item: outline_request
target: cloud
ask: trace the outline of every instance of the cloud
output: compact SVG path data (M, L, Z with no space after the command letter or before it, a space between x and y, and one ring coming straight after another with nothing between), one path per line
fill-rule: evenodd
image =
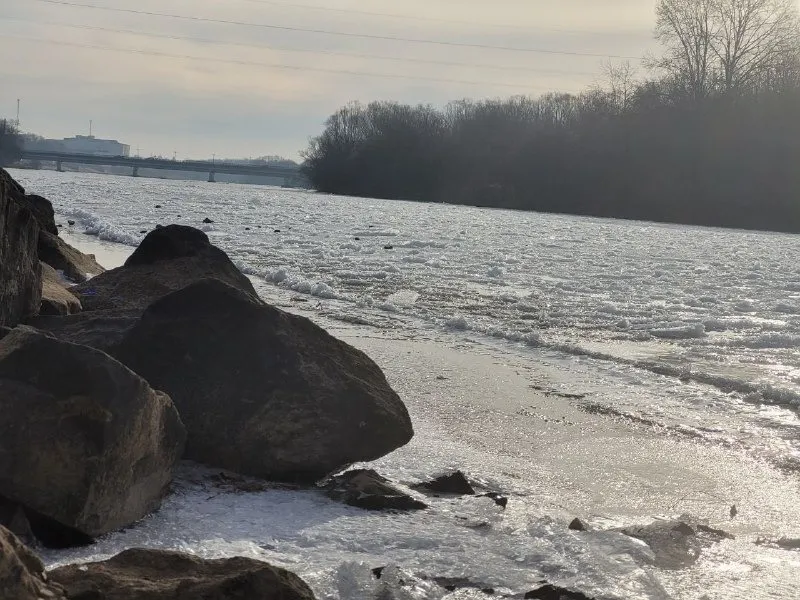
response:
M281 0L172 0L70 0L74 2L127 10L166 13L193 17L181 19L51 4L33 0L4 0L4 19L0 20L0 52L15 59L5 61L0 96L0 114L13 112L17 97L23 100L22 124L26 129L57 138L83 131L93 118L99 135L118 138L149 153L185 156L283 154L294 158L331 112L349 100L395 99L404 102L442 104L461 97L494 97L521 93L535 95L551 90L575 92L598 80L602 57L492 49L478 46L499 46L603 55L640 56L652 48L652 6L640 0L566 0L559 2L451 0L407 0L401 5L385 0L365 4L356 0L303 0L299 8ZM375 36L370 38L218 23L219 20L302 29L325 30ZM377 38L382 36L445 41L452 45L402 42Z

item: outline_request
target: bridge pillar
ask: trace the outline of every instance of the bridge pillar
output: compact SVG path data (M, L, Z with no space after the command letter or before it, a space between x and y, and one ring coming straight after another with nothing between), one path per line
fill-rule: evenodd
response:
M138 166L134 166L133 169L132 176L135 177L139 177L139 168Z
M216 182L215 178L215 174L212 170L209 174L208 182L210 183L214 183Z
M63 172L62 162L61 161L57 161L56 164L56 171L59 172Z

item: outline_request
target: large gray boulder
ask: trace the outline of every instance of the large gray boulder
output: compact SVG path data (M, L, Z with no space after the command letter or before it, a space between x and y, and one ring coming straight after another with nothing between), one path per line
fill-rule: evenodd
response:
M46 231L42 231L39 236L38 243L38 254L41 261L58 271L63 272L64 276L76 283L82 283L106 270L99 264L93 255L83 253L68 244L58 237Z
M13 326L36 314L39 310L41 298L41 273L37 250L37 243L40 230L39 222L24 201L24 189L4 170L0 168L0 325Z
M30 194L24 196L25 202L36 218L39 223L41 231L49 233L58 236L58 229L55 222L55 216L53 207L50 201L41 196Z
M243 557L209 560L190 555L161 550L129 549L103 562L67 566L55 569L49 575L51 580L65 589L69 598L85 600L314 600L314 595L306 583L295 574L267 563Z
M0 525L0 597L4 600L65 600L64 592L59 586L48 582L44 567L40 559L30 550L12 533Z
M79 300L66 288L59 275L52 267L44 263L41 264L42 274L42 298L40 311L40 315L67 315L79 313L82 308Z
M0 495L23 508L33 525L33 532L45 542L51 534L55 538L51 545L68 545L72 532L76 541L99 536L131 524L158 508L172 478L172 471L183 450L185 430L169 397L151 388L145 380L109 356L96 349L60 341L27 327L18 327L0 340Z
M337 339L307 319L270 307L255 297L215 279L206 279L173 293L150 305L112 354L155 386L171 395L188 430L186 458L265 479L311 482L354 462L376 459L407 443L414 433L407 409L388 383L380 368L362 352Z
M81 301L85 311L129 309L144 310L151 302L200 280L208 278L216 278L254 297L258 297L249 279L234 265L225 252L212 245L204 232L187 226L169 225L150 232L122 267L107 271L78 286L73 290Z

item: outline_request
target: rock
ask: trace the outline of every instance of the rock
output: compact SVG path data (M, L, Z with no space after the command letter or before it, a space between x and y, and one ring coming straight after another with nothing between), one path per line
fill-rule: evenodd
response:
M371 510L415 510L426 509L427 505L413 498L392 485L388 481L373 470L358 469L346 472L330 479L324 486L327 495L333 499L360 508Z
M157 204L156 203L155 208L158 209L162 208L162 205Z
M73 220L67 220L68 224L70 227L75 225L76 222Z
M0 526L7 529L22 541L27 544L34 544L36 540L31 524L25 513L24 508L19 504L0 497Z
M50 572L50 580L64 587L69 598L76 600L315 600L312 591L297 575L264 562L242 557L208 560L190 555L160 550L128 549L106 561L58 568Z
M36 218L39 223L41 231L47 232L53 235L58 235L58 229L55 223L55 214L51 202L45 198L37 195L25 195L24 198L26 203Z
M0 168L0 325L13 326L38 313L41 302L41 270L36 249L40 228L39 224L32 212L21 200L24 196L24 189L4 170Z
M651 549L655 556L655 565L661 568L670 569L678 569L690 566L697 561L701 553L701 543L694 528L683 521L673 521L659 520L648 525L627 527L620 530L624 534L644 541Z
M171 225L150 232L121 268L111 269L72 289L81 301L85 312L112 309L134 309L143 310L155 300L203 279L215 278L256 298L256 293L250 281L233 263L223 251L212 245L204 232L187 226Z
M63 316L51 316L41 315L27 321L27 324L39 330L47 332L59 340L93 347L107 353L111 353L138 320L141 314L139 310L102 310Z
M66 600L63 591L58 585L47 582L44 566L39 558L30 550L12 533L0 525L0 593L3 599L14 600Z
M497 492L488 492L483 494L478 495L478 497L484 497L491 498L496 504L504 509L508 506L508 497L501 494Z
M579 531L586 531L588 528L586 524L579 518L575 518L570 523L568 527L570 530Z
M391 245L385 245L384 248L384 250L392 250L395 248Z
M36 535L45 543L64 545L101 535L131 524L158 508L171 480L173 466L180 457L186 432L169 397L152 389L142 378L99 350L56 340L30 328L19 327L0 340L0 490L6 499L22 505Z
M47 264L41 263L42 269L42 301L40 311L40 315L66 315L79 313L82 308L79 300L63 285L57 272Z
M202 223L207 224L211 224L215 222L209 218L208 219L207 217L203 219Z
M97 263L93 255L85 254L74 248L58 237L47 232L41 232L38 241L38 255L40 260L58 271L62 271L65 277L77 283L81 283L96 275L103 273L105 269Z
M354 462L373 460L407 443L414 433L406 407L387 382L380 368L364 353L333 337L306 318L286 313L216 279L206 279L152 303L113 353L118 359L172 397L188 430L186 457L202 463L261 478L310 483Z
M539 588L526 593L524 599L543 600L592 600L594 599L580 592L570 590L550 584L545 584Z
M426 492L433 493L464 495L475 495L475 490L461 471L456 471L449 474L445 474L437 477L433 480L412 486L415 489Z

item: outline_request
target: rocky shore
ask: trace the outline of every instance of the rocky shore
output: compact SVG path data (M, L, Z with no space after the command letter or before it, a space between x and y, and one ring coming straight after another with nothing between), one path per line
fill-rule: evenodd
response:
M437 497L481 498L502 514L510 498L473 481L458 471L446 473L408 489L369 469L348 469L352 464L375 460L410 442L414 433L408 410L373 359L304 318L262 302L250 281L203 232L188 226L170 225L152 230L122 267L106 271L94 259L63 242L49 201L26 193L6 172L0 170L0 600L51 598L61 600L313 599L310 587L290 571L245 557L211 560L169 551L131 548L103 562L63 566L47 572L32 549L75 547L131 526L156 511L171 492L178 462L188 459L220 471L215 486L246 494L285 483L367 511L431 511ZM648 560L660 568L677 569L695 563L703 548L727 535L688 518L617 532L644 541L652 550ZM442 596L464 589L481 597L585 599L590 596L541 581L536 589L502 593L471 577L430 579ZM395 566L373 569L377 598L401 598L404 577ZM575 520L576 535L592 527ZM465 523L479 531L487 522Z

